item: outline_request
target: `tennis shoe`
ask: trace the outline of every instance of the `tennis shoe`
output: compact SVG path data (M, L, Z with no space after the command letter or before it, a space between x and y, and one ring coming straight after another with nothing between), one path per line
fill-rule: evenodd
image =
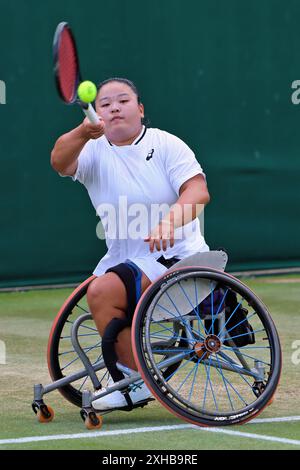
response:
M92 403L92 405L95 410L103 411L121 408L129 406L124 396L121 392L117 390L108 395L95 400ZM131 385L133 389L128 393L131 399L133 404L137 404L139 402L144 401L152 397L150 390L147 387L144 382L138 382ZM111 379L108 383L108 385L112 385L114 383Z

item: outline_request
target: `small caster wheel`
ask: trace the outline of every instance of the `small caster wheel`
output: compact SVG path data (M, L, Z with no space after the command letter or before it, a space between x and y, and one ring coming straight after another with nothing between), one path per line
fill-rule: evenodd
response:
M103 419L102 416L98 415L93 411L88 411L82 410L80 414L85 423L85 427L90 430L100 429L101 428L103 423Z
M37 418L40 423L48 423L52 421L54 417L54 411L50 406L46 405L41 405L41 406L37 411Z
M93 418L93 420L89 417L86 418L85 423L86 428L90 430L99 429L102 427L103 421L102 417L101 416L97 416L97 420L98 422L97 424Z

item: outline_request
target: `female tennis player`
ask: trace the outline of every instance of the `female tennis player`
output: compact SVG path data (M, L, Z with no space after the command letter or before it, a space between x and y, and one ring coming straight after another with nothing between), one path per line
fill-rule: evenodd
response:
M87 118L77 127L58 139L51 154L51 165L61 176L70 176L84 185L105 229L107 252L95 268L96 279L92 281L87 292L87 300L94 320L102 339L103 354L106 364L114 380L119 380L113 357L131 369L136 370L131 347L130 327L135 307L143 291L178 260L209 249L200 231L199 213L210 200L205 175L192 150L179 138L163 130L144 127L144 109L136 87L129 79L113 78L100 83L95 105L100 124L91 124ZM100 410L121 408L129 403L124 394L117 391L93 402L94 408ZM129 392L129 400L135 404L150 397L150 391L144 385Z

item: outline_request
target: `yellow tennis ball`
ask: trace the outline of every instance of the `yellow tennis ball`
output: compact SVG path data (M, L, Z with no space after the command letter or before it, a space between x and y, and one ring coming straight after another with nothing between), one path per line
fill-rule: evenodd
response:
M97 88L95 84L93 82L89 81L84 81L79 85L77 93L80 100L86 103L90 103L94 101L97 95Z

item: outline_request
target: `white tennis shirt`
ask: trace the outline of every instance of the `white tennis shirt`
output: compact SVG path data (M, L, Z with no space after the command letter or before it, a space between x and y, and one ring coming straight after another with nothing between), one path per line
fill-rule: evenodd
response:
M98 276L104 273L109 268L129 259L139 266L152 281L167 269L155 260L163 255L166 259L175 256L182 258L198 252L208 251L209 249L200 231L200 223L198 218L175 231L175 242L174 247L150 253L149 244L144 239L179 198L179 190L183 183L197 174L205 174L191 149L179 138L165 131L143 127L142 132L131 145L117 146L110 143L105 136L87 142L79 155L77 171L73 177L86 187L92 203L102 221L108 251L95 268L94 274Z

